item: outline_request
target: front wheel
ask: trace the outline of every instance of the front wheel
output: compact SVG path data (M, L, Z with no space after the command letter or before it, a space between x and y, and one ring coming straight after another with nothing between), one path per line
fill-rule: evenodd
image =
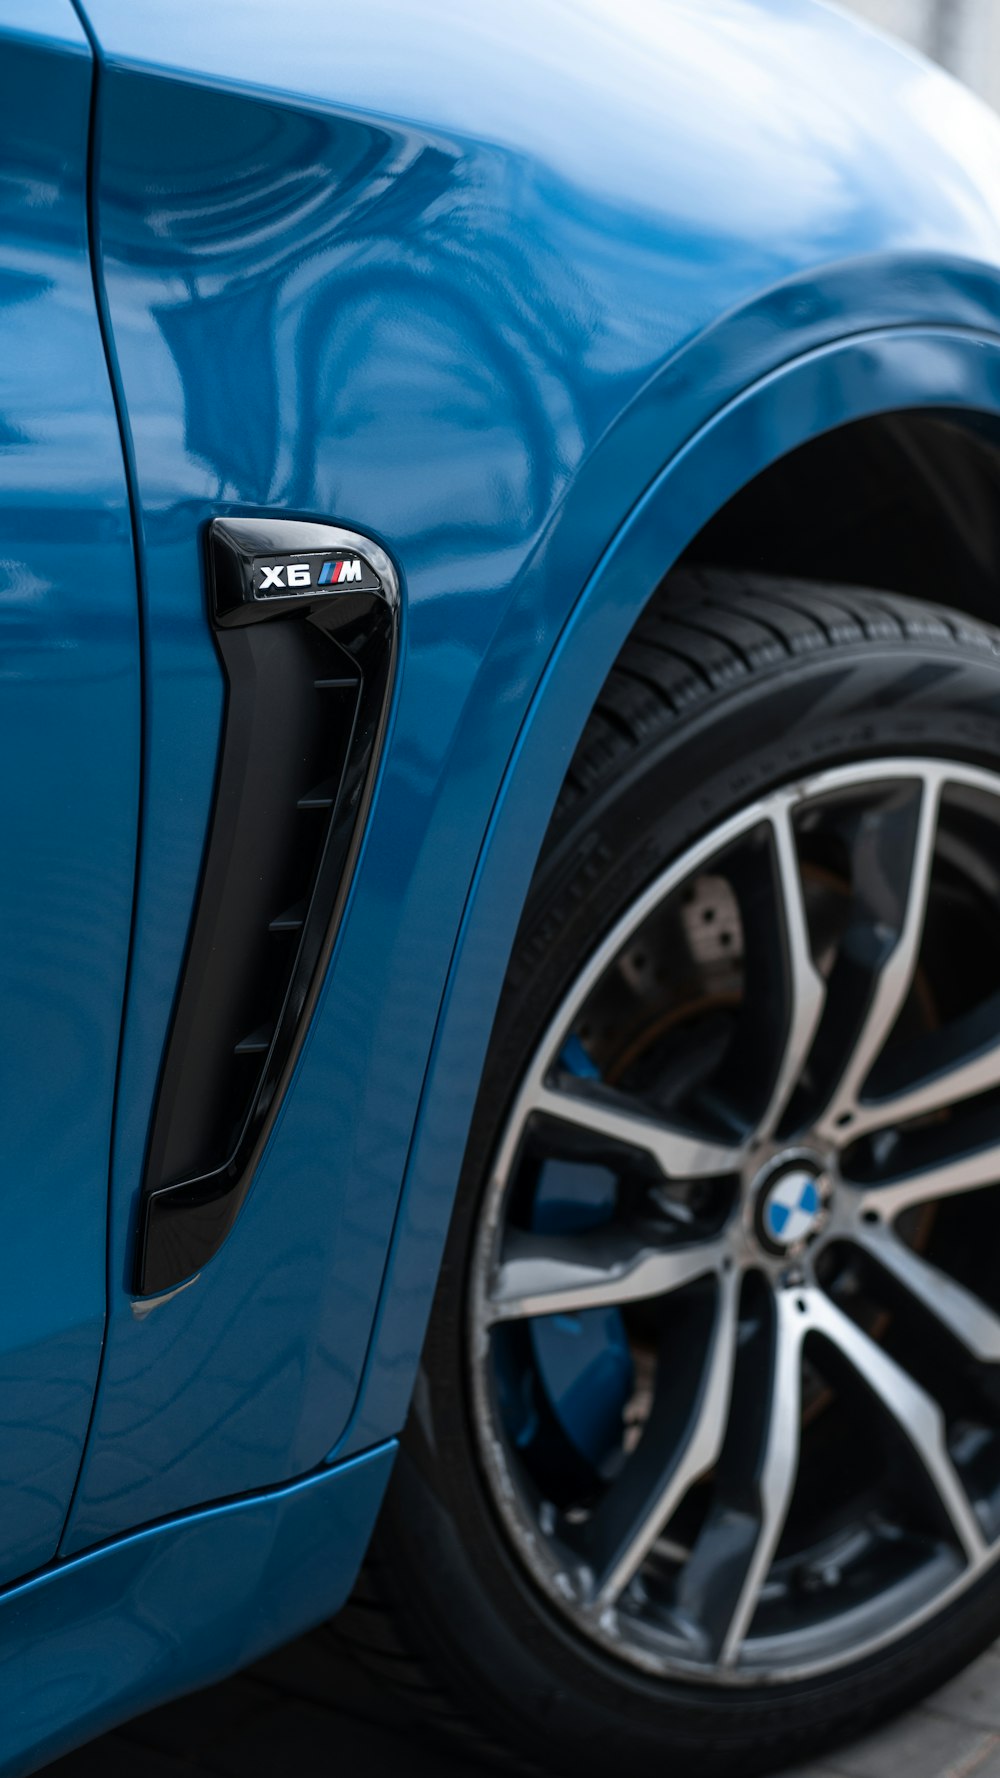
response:
M811 1754L936 1685L1000 1631L1000 637L952 614L884 595L702 572L669 580L617 662L578 750L533 882L494 1030L410 1422L372 1560L399 1664L418 1660L435 1696L523 1759L558 1772L741 1775Z

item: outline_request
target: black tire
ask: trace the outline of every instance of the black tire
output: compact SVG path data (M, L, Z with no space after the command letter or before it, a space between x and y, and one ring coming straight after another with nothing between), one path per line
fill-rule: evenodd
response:
M334 1626L334 1635L404 1700L462 1735L467 1749L579 1777L612 1771L707 1778L766 1771L818 1753L932 1690L1000 1633L1000 1573L990 1572L943 1612L890 1647L818 1677L754 1689L715 1690L641 1674L579 1637L533 1585L500 1526L477 1460L468 1407L466 1301L469 1256L485 1174L517 1082L553 1009L596 942L666 861L760 794L801 773L867 757L922 752L1000 769L1000 633L948 611L880 593L699 569L670 577L621 652L576 752L534 877L497 1015L409 1423L377 1537L357 1598Z

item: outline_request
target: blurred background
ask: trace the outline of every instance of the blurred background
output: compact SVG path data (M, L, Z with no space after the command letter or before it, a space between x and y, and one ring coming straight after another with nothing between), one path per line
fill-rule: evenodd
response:
M902 39L948 69L996 108L1000 110L1000 0L839 0L844 8Z

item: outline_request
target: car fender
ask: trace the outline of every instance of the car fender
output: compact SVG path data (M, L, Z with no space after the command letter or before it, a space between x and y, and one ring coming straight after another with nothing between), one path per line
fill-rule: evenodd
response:
M838 425L887 412L937 408L1000 417L1000 336L941 329L901 329L859 336L818 350L773 373L723 407L668 464L626 520L572 609L525 716L496 801L464 913L439 1017L366 1373L351 1426L331 1458L366 1448L406 1418L496 1005L534 865L572 753L613 660L670 566L719 507L779 457Z
M142 852L113 1164L109 1334L90 1443L65 1549L78 1551L131 1525L306 1473L342 1444L364 1366L425 1075L458 937L477 863L526 714L571 617L596 639L525 819L525 835L495 878L509 903L494 929L492 962L467 965L480 1000L468 1055L480 1060L517 911L561 771L623 632L626 607L592 600L595 569L655 483L745 391L779 389L783 365L826 365L780 425L762 393L746 432L718 428L698 486L677 481L646 594L715 500L799 440L870 409L869 367L900 329L911 342L881 402L932 405L961 384L961 405L991 406L985 369L1000 293L1000 125L950 81L810 0L722 0L704 7L510 0L472 7L379 0L332 15L322 0L295 0L280 12L240 0L132 6L128 0L85 0L99 66L94 201L99 280L139 526L146 692ZM188 1288L152 1306L131 1301L134 1228L150 1114L197 887L212 798L223 689L205 612L202 537L213 516L275 513L342 524L375 537L400 568L404 615L394 704L366 833L324 991L252 1191L223 1250ZM405 1226L429 1225L409 1333L384 1331L407 1311L400 1247L377 1351L382 1372L399 1349L399 1390L355 1419L352 1442L396 1429L412 1374L471 1101L472 1069L460 1069L437 1182L411 1172Z

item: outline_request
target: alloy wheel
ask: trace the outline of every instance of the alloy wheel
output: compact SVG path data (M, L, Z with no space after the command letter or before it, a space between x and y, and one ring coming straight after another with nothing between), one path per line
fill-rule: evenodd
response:
M955 762L891 759L836 769L777 790L707 835L649 886L586 960L551 1021L514 1098L483 1199L470 1286L470 1399L481 1468L502 1530L527 1576L578 1634L642 1670L723 1686L789 1679L829 1669L899 1638L970 1586L1000 1554L1000 1280L994 1280L1000 1201L1000 777Z

